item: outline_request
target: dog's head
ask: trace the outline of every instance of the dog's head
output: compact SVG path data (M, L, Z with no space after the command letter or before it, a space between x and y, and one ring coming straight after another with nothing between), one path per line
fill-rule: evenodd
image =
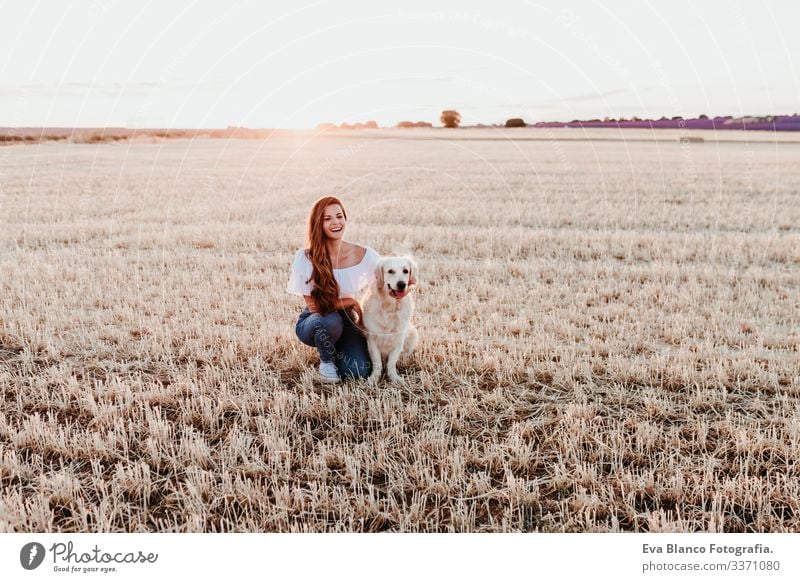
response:
M376 278L376 285L381 291L389 294L396 299L401 299L409 292L410 288L417 284L418 276L418 268L416 262L410 257L405 256L401 257L386 257L380 260L376 268L375 274Z

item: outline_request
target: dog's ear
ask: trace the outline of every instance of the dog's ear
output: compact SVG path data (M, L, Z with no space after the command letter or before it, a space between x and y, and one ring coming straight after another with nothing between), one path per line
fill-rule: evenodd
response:
M375 268L375 275L376 285L379 290L383 292L385 284L384 278L383 259L378 261L378 262Z
M408 256L409 268L409 286L417 285L418 279L418 267L416 261L412 258Z

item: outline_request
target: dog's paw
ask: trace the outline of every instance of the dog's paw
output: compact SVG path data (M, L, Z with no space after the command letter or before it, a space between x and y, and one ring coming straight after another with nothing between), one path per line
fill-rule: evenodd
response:
M405 380L401 377L395 372L396 373L389 373L387 374L391 382L397 384L405 384Z
M370 385L374 386L378 383L381 374L373 372L368 378L367 381Z

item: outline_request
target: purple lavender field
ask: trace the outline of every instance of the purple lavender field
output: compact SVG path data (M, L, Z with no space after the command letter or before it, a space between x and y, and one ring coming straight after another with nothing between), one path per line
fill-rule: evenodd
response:
M679 117L667 118L663 117L657 120L650 120L634 118L630 119L610 119L574 120L570 122L543 122L532 124L533 127L554 128L560 127L607 128L674 129L729 130L796 131L800 131L800 115L771 115L767 116L747 116L743 117L721 116L710 118L703 116L687 119Z

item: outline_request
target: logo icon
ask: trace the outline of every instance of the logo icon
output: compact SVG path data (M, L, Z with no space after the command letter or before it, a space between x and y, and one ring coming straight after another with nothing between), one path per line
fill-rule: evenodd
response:
M42 544L35 542L31 542L24 545L20 553L20 562L23 568L27 570L33 570L40 566L45 557L45 549Z

